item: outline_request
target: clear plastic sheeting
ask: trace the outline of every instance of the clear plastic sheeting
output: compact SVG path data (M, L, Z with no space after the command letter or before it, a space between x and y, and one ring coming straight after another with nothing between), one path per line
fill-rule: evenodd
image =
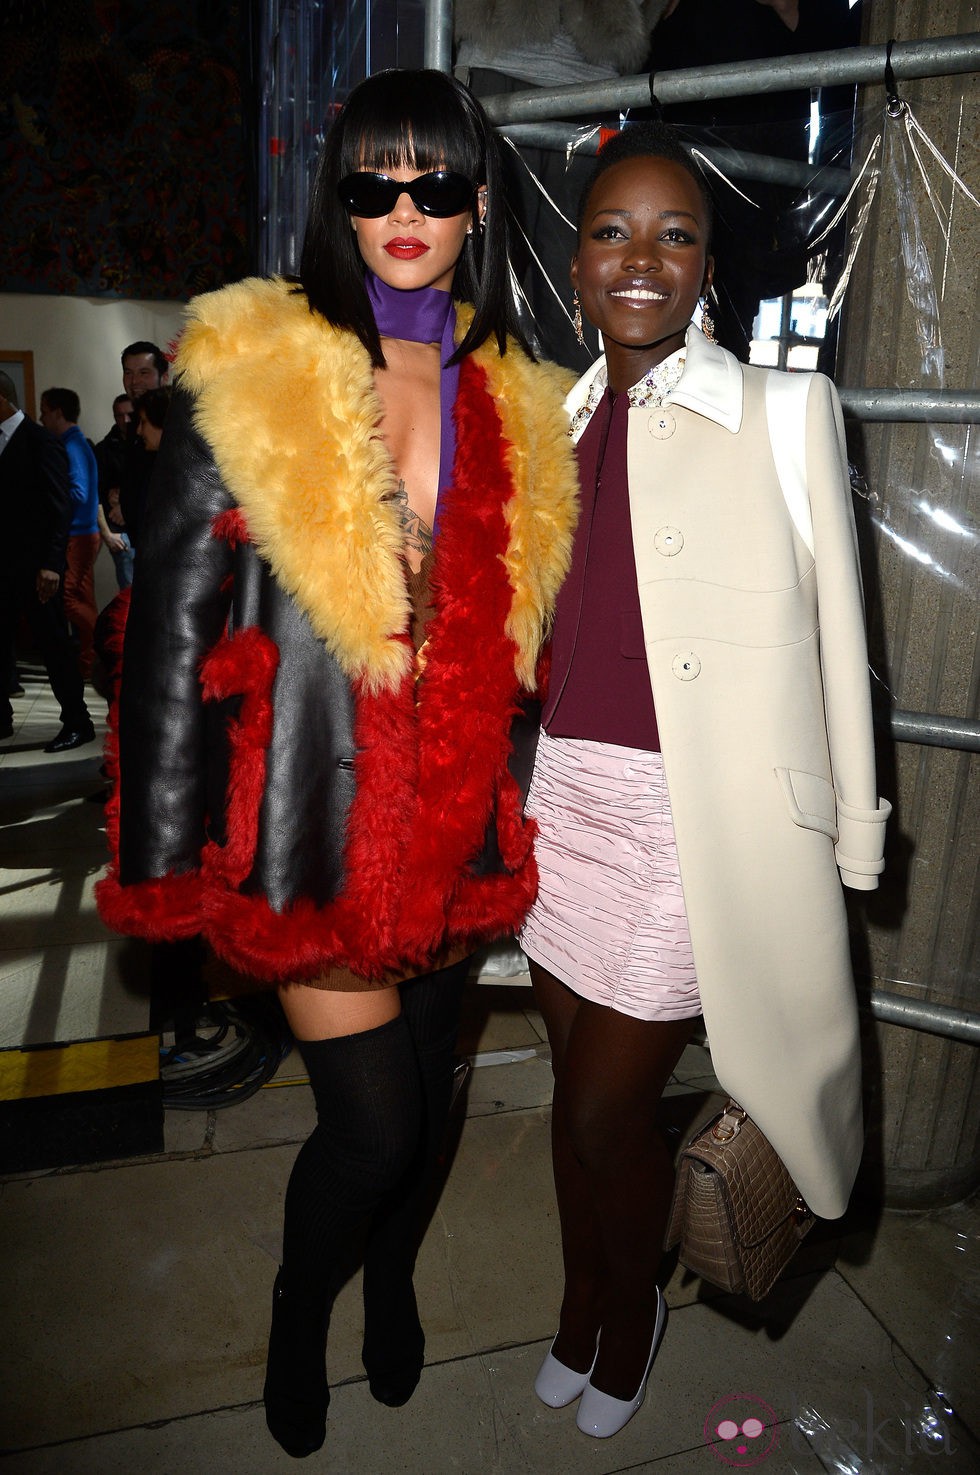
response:
M716 290L729 323L728 346L745 358L749 341L753 361L770 361L782 367L813 367L816 363L792 360L800 347L819 352L839 313L877 201L879 226L895 231L900 247L896 257L914 313L919 362L902 387L945 384L942 338L942 292L969 214L980 207L969 181L977 171L966 136L959 135L956 162L946 159L931 139L926 122L901 100L895 108L869 107L856 123L851 113L822 114L815 109L807 128L783 123L764 129L682 127L683 138L711 178L716 205ZM520 204L513 213L518 249L532 259L520 282L520 305L525 327L545 353L566 358L561 346L541 336L542 299L561 302L570 325L568 264L574 251L578 191L603 134L597 124L536 129L515 127L507 143L519 163L520 196L536 191L540 202L536 233L527 231ZM942 248L938 260L930 254L923 226L923 209L940 221ZM548 154L564 155L565 181L541 178ZM866 140L852 166L854 137ZM522 140L548 136L548 148ZM635 114L619 120L628 127Z
M864 1392L863 1407L858 1408L856 1416L843 1420L829 1420L813 1407L799 1408L791 1426L789 1441L791 1447L805 1440L827 1471L840 1475L908 1475L912 1471L929 1468L928 1457L946 1457L951 1462L939 1468L968 1470L976 1468L964 1446L968 1436L942 1392L931 1388L924 1402L906 1401L898 1408L884 1411L876 1406L870 1390Z
M742 357L757 356L754 330L764 303L771 337L778 339L774 361L786 368L788 353L801 346L820 348L829 305L844 270L847 243L842 206L851 187L852 113L815 115L809 127L802 121L708 129L682 124L682 136L710 177L716 207L715 254L721 341ZM548 335L549 303L561 301L565 322L570 324L568 266L574 251L578 196L603 133L594 123L579 127L547 125L548 146L523 141L529 131L516 128L508 143L519 163L513 201L517 260L526 259L521 278L523 324L546 354L583 367L589 354L570 358L567 341ZM879 172L873 169L868 180L866 207L871 203ZM635 114L618 121L629 127Z
M332 115L359 80L382 68L423 65L425 0L357 0L338 6L327 0L261 0L257 28L257 67L260 98L258 176L259 210L259 269L264 273L294 274L298 267L313 168Z

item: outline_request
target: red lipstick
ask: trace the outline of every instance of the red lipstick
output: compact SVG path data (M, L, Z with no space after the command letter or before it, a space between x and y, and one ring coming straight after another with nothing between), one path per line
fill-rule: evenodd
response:
M389 255L398 260L412 260L417 259L426 253L429 249L427 245L416 238L395 238L385 243L384 248Z

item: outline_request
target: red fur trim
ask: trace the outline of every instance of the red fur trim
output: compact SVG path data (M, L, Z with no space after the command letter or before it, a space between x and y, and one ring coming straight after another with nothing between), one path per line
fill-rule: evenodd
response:
M231 637L220 641L201 666L201 680L204 700L221 700L241 694L242 699L238 716L230 719L226 728L230 751L225 845L208 842L202 854L202 868L205 873L213 871L233 885L244 881L252 867L258 840L259 813L266 775L266 752L271 741L273 721L272 689L279 661L278 648L263 632L254 627L239 630Z
M205 932L216 953L236 968L278 981L315 977L332 963L348 964L368 978L379 978L385 970L404 965L395 932L402 892L402 866L416 791L414 683L409 677L396 693L369 694L359 687L355 692L356 792L349 816L346 861L347 880L342 895L322 909L301 899L282 914L274 912L265 899L221 890L208 897Z
M119 591L112 599L104 612L105 626L104 646L107 652L118 657L122 655L125 633L132 593L131 585Z
M110 861L106 876L96 884L95 895L98 912L106 925L124 934L140 936L154 942L195 936L200 930L202 882L198 871L175 876L168 876L125 886L120 885L118 874L120 795L119 790L119 738L118 734L120 667L131 600L131 587L119 592L112 601L105 644L105 650L116 658L116 664L113 695L108 707L104 757L106 772L110 782L110 794L105 806L106 832Z
M499 878L466 878L466 866L481 850L496 790L507 763L515 689L515 645L503 632L513 596L503 560L509 538L504 506L513 492L499 416L486 388L485 373L469 360L463 362L456 408L458 450L452 486L445 493L431 584L436 612L429 626L428 661L420 687L419 726L420 776L411 843L405 860L404 897L398 931L407 958L424 961L457 926L456 891L467 894L465 933L477 925L495 929L502 900ZM487 905L481 918L477 902L482 895Z
M119 777L118 710L121 663L132 591L130 586L116 594L111 602L106 623L105 650L113 659L112 682L112 694L108 704L106 733L103 752L105 769L110 783L110 794L105 806L107 842L114 865L118 856L119 834Z
M510 872L520 872L532 859L534 842L537 832L536 820L524 820L522 795L516 781L509 770L505 770L498 791L496 811L496 821L498 844L502 861Z
M110 927L124 934L136 935L153 942L191 937L201 931L201 906L204 887L199 872L168 876L121 887L114 865L108 875L96 884L95 893L100 917Z
M212 538L226 540L233 548L251 541L247 523L240 507L234 506L217 516L212 523L211 532Z

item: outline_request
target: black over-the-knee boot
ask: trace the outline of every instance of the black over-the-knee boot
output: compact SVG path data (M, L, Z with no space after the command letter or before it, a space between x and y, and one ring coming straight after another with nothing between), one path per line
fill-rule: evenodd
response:
M323 1445L329 1395L325 1367L325 1344L331 1304L350 1264L351 1245L374 1210L396 1189L417 1157L421 1126L419 1070L415 1049L404 1015L377 1028L336 1039L298 1043L316 1099L318 1125L298 1154L286 1191L282 1265L276 1280L264 1396L268 1428L283 1448L296 1458L308 1455Z
M469 970L468 958L448 968L404 983L401 988L403 1013L413 1041L422 1082L423 1118L418 1150L410 1171L377 1208L369 1229L365 1249L363 1280L365 1328L362 1357L373 1397L394 1408L408 1401L419 1381L424 1360L425 1338L419 1319L413 1283L414 1266L431 1207L434 1168L444 1143L451 1098L462 992Z

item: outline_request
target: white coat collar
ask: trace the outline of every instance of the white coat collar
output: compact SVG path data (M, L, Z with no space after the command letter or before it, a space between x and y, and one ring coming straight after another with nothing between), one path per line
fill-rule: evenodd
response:
M733 354L709 341L695 325L691 323L686 334L687 358L683 376L677 386L668 395L665 402L679 404L713 421L733 433L737 433L741 424L743 405L742 366ZM592 383L601 376L604 383L606 372L605 356L601 356L573 387L565 402L565 408L570 418L586 403Z

